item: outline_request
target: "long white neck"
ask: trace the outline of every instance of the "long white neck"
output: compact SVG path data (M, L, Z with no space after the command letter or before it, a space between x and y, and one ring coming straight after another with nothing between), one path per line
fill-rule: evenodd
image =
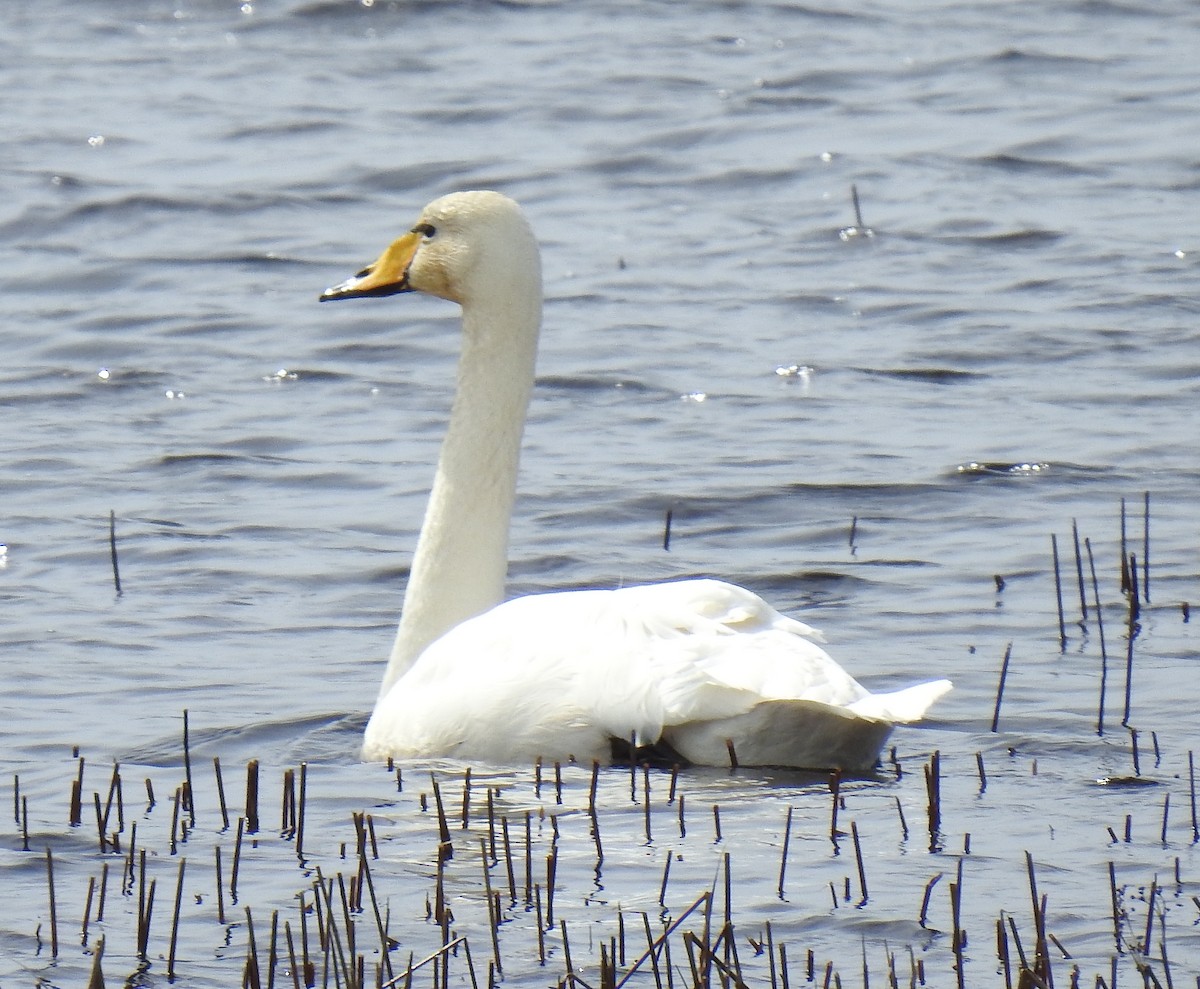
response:
M537 342L541 319L541 289L535 254L533 268L526 276L497 283L483 298L463 303L463 341L454 403L409 578L400 624L381 688L381 698L411 666L426 646L460 622L492 608L504 599L509 527L515 497L521 438L534 379Z

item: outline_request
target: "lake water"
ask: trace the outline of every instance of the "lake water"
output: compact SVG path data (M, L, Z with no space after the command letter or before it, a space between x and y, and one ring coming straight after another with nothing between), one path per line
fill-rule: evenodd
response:
M505 983L540 987L566 979L564 930L579 977L598 985L601 947L617 944L617 982L654 937L711 888L713 939L725 913L742 977L758 986L783 977L831 985L910 983L1006 986L995 928L1014 924L1032 966L1037 937L1026 852L1034 861L1055 984L1189 984L1200 972L1200 873L1189 757L1200 739L1196 633L1199 397L1200 9L1187 2L519 3L456 2L47 3L2 11L5 197L0 205L2 505L0 763L15 789L14 823L0 830L0 985L85 985L100 937L108 985L236 985L254 945L266 983L272 912L277 912L275 985L292 984L283 925L316 940L319 877L356 876L354 812L371 813L381 854L369 866L393 940L384 981L440 948L450 929L466 938L479 982L499 955ZM318 306L317 293L370 261L436 194L495 187L522 201L543 245L548 307L511 547L514 593L711 573L741 582L827 632L832 654L871 688L948 675L957 685L924 726L899 729L878 779L844 782L836 842L827 780L752 771L682 773L672 800L666 773L602 773L596 787L602 861L587 812L590 769L566 766L561 805L530 767L476 767L463 829L463 765L405 766L403 778L356 761L359 738L378 685L452 392L456 310L426 298ZM318 985L354 979L343 938L353 926L368 982L381 970L378 927L370 905L340 913L328 960L314 947ZM262 762L264 824L227 896L248 760ZM1119 586L1121 500L1143 601L1126 719L1127 599ZM510 888L501 851L489 872L503 918L492 944L478 840L491 841L508 818L517 876ZM456 854L440 871L453 923L437 926L437 834L430 771L448 805ZM184 778L183 710L188 710L196 827L172 846L172 794ZM106 804L116 762L125 803L121 853L100 850L93 803ZM284 770L308 771L303 849L276 810ZM1095 557L1103 637L1089 577L1082 623L1072 523ZM108 908L83 934L86 888L109 866ZM941 753L941 825L930 835L924 772ZM148 877L118 889L134 819ZM697 910L668 939L673 979L692 983L684 935ZM523 855L556 905L552 923L527 902ZM1060 638L1050 534L1061 553L1066 642ZM136 936L150 881L158 884L142 962ZM220 757L232 821L221 819L212 757ZM109 514L114 512L122 593L113 591ZM82 824L69 825L71 784L82 772ZM991 730L1003 655L1012 644L997 732ZM223 857L224 922L216 909L215 845ZM175 889L182 891L174 966L169 952ZM472 984L461 944L448 981Z

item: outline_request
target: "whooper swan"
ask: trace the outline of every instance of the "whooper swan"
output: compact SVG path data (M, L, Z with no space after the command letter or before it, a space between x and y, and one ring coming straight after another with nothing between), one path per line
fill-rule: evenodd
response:
M522 433L533 382L542 303L539 250L529 225L515 202L496 192L466 192L441 197L426 207L415 226L366 269L321 294L322 302L420 291L456 302L462 309L462 346L455 399L409 578L398 632L363 746L363 758L449 757L503 763L571 759L606 763L630 744L658 746L672 758L701 765L765 765L860 771L872 768L894 723L916 721L952 684L942 679L883 694L870 694L814 643L822 638L813 628L778 613L749 590L714 579L692 579L607 590L549 592L504 601L508 540Z

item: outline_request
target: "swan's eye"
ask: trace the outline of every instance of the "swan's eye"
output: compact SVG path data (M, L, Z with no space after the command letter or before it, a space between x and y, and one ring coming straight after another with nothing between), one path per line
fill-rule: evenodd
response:
M422 234L426 239L430 239L434 237L436 233L436 229L433 225L426 223L421 223L414 227L412 232Z

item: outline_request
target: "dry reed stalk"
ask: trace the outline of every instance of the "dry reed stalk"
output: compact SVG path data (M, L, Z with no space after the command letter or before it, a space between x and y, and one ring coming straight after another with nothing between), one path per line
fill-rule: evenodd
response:
M566 920L561 921L561 931L562 945L566 970L565 976L569 984L573 985L576 980L573 964L571 959L570 946L567 931Z
M1189 749L1188 754L1188 767L1189 795L1193 836L1193 844L1200 841L1200 822L1197 815L1196 782L1193 751Z
M169 849L171 855L175 855L177 851L176 838L177 830L179 826L179 816L180 806L182 798L181 793L181 788L177 787L174 792L172 798L172 816L169 837Z
M57 908L53 866L53 859L51 849L47 846L46 853L47 881L49 900L50 921L51 933L51 958L58 959L58 939Z
M288 952L288 963L292 978L293 989L301 989L300 980L300 973L295 948L294 940L291 928L290 921L285 921L284 928L285 936Z
M230 824L221 768L219 757L214 757L213 761L220 811L222 819L222 831L228 831Z
M940 785L940 751L935 751L931 756L929 764L925 767L924 772L928 802L927 812L930 841L930 851L936 851L940 849L939 839L941 828Z
M651 932L648 919L645 915L646 934L649 943L647 949L642 953L616 985L615 989L621 989L633 976L647 959L652 959L654 970L658 972L657 957L659 950L665 950L669 938L684 922L689 916L702 906L705 908L706 914L710 908L712 893L705 892L671 922L659 937L651 941ZM656 976L656 984L661 986L661 978Z
M502 840L504 852L507 878L511 903L515 904L517 900L517 893L514 866L512 856L508 820L506 816L501 818L502 834ZM494 829L492 835L493 849L491 855L493 863L497 862L494 849Z
M534 892L535 898L535 912L537 931L538 955L540 965L545 965L545 941L544 937L545 927L543 921L541 894L541 889L540 884L535 886Z
M91 967L87 989L105 989L105 983L102 971L102 961L105 945L105 937L99 938L93 951L93 962Z
M1132 696L1132 684L1134 653L1134 643L1137 635L1131 609L1130 625L1127 638L1125 677L1124 710L1121 725L1125 727L1130 727ZM1131 594L1130 601L1137 601Z
M900 799L897 795L894 799L902 831L902 840L907 842L909 835L909 831Z
M650 768L648 763L643 763L643 789L644 829L645 839L647 844L652 843L651 812L650 787Z
M238 818L233 856L231 865L229 891L232 904L237 902L237 884L245 825L244 818Z
M453 849L447 820L441 795L440 788L436 779L431 772L431 780L437 816L439 833L439 843L438 852L439 856L448 859L453 858Z
M1142 560L1143 568L1142 591L1143 600L1146 604L1150 604L1149 577L1150 545L1150 492L1146 490L1143 497L1143 555Z
M1083 569L1083 562L1077 520L1072 519L1072 532L1078 588L1081 608L1081 624L1086 622L1088 618L1088 608Z
M533 881L532 876L532 844L531 813L527 811L525 815L525 868L524 901L527 906L531 901Z
M1007 645L1002 663L991 725L991 730L993 734L997 732L1004 689L1008 672L1013 643L1010 641Z
M80 826L82 819L82 800L83 782L85 761L83 757L78 758L78 773L76 778L72 781L69 808L69 826Z
M215 855L216 885L218 909L218 922L223 925L225 924L224 894L224 888L222 879L221 856L221 849L219 844L214 847Z
M1051 540L1053 567L1060 640L1060 651L1065 652L1068 639L1067 638L1065 623L1061 581L1060 562L1056 535L1051 533Z
M296 854L299 859L304 860L304 836L306 812L307 777L307 762L301 762L299 769L299 788L296 829L295 836Z
M94 793L94 810L96 818L98 836L100 851L102 853L106 852L108 845L105 834L105 823L103 814L100 803L100 798L98 793Z
M179 866L171 932L169 944L167 968L167 975L169 980L173 980L175 976L175 969L176 951L186 862L186 858L181 858Z
M1093 553L1090 542L1085 539L1085 546L1087 551L1097 622L1101 655L1101 665L1100 686L1097 719L1097 735L1104 736L1104 720L1107 680L1108 676L1108 661L1102 609L1099 593Z
M295 770L289 768L284 771L281 801L280 833L285 838L294 837L296 824Z
M258 795L259 787L259 761L255 759L250 759L247 765L246 799L245 804L245 831L250 834L256 834L259 829Z
M546 872L547 878L547 927L554 927L554 899L556 888L557 856L558 852L557 845L552 844L547 859L547 868Z
M592 770L589 788L588 798L587 811L590 816L594 816L596 811L596 797L600 767L599 761L593 759L592 766Z
M1005 923L1003 911L996 921L997 956L1003 970L1005 982L1005 989L1012 989L1011 962L1007 928Z
M248 979L248 985L254 989L261 989L261 971L259 963L256 939L251 908L247 905L244 909L247 924L248 952L244 970Z
M670 849L666 849L666 857L658 901L660 905L665 906L665 900L670 871L673 855Z
M784 886L787 861L793 817L793 808L790 804L787 809L784 836L782 846L777 892L780 899L784 899Z
M919 915L918 923L921 928L925 928L933 889L943 876L943 873L939 872L932 877L928 882L925 887Z
M836 849L838 836L842 833L838 830L838 817L841 773L837 771L830 774L829 781L831 797L830 838Z
M81 928L81 941L86 946L88 939L88 931L96 884L94 876L90 876L88 882L88 886L85 901L85 905Z
M868 900L868 890L865 872L865 868L858 829L853 818L851 824L851 833L856 859L858 873L860 884L861 898L859 906L865 905Z
M471 768L467 767L464 772L463 789L461 807L461 829L466 831L469 827L470 821L471 772Z
M383 968L387 970L389 977L393 976L390 956L388 950L388 939L383 918L381 914L374 886L373 879L364 849L361 855L360 868L363 881L367 888L378 935L380 940L380 954Z
M187 801L186 808L189 813L190 824L193 829L196 823L194 802L189 797L194 793L190 749L189 714L186 707L183 711L183 748Z
M493 959L497 973L502 977L504 972L501 958L498 933L501 917L498 905L494 903L485 844L481 838L480 843L481 861L485 891L488 907L493 956Z
M118 597L122 595L115 525L115 512L110 509L109 526L109 537L110 559L115 592Z

